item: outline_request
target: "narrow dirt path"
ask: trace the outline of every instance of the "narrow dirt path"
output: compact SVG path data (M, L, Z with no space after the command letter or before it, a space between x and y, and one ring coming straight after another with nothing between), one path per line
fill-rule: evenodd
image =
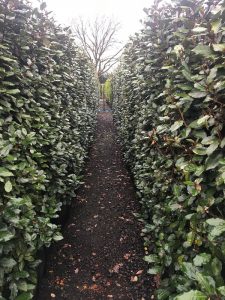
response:
M85 300L122 299L147 300L151 299L151 284L149 276L144 275L146 266L143 260L144 253L140 233L140 225L132 214L140 210L131 179L123 163L121 149L118 142L111 112L99 112L95 139L85 171L84 184L80 189L72 207L70 217L64 231L64 239L52 247L48 262L46 275L40 284L39 300L55 299L60 300Z

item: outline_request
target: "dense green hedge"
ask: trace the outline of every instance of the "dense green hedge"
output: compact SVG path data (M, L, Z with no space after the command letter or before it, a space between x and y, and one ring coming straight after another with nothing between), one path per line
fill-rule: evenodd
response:
M52 220L56 218L62 204L70 203L80 182L80 173L91 137L92 128L94 124L97 99L97 80L94 74L93 68L86 57L75 45L68 28L63 28L55 23L45 10L45 6L43 2L40 9L33 9L26 1L14 0L0 0L0 7L0 133L0 272L0 299L8 299L26 300L31 299L36 282L37 250L44 245L49 246L51 242L61 239L58 226L53 224Z
M113 105L121 139L124 143L125 156L132 169L144 212L140 217L145 225L143 232L144 242L149 252L145 258L150 267L148 272L155 275L158 299L184 300L199 299L225 299L225 285L224 281L225 267L225 160L225 41L225 1L187 0L180 0L164 5L157 0L151 9L146 9L147 17L143 30L131 39L125 50L122 61L113 78Z

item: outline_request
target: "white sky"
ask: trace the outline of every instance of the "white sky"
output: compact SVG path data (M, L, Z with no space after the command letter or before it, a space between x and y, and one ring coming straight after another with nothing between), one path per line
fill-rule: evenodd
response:
M140 19L145 19L145 14L143 11L143 7L150 7L154 0L44 0L47 4L47 9L53 12L54 16L59 22L63 24L70 25L70 20L79 16L90 18L99 15L105 15L111 17L113 16L117 21L121 23L121 29L120 36L122 40L126 41L130 35L132 35L141 28ZM30 1L36 3L37 0L32 0Z

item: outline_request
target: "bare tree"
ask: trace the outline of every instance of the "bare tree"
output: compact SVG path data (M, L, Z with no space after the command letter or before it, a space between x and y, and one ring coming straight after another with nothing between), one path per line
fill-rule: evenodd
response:
M106 74L118 60L119 57L122 50L121 44L118 39L117 35L120 28L120 24L112 19L104 16L100 16L102 17L97 17L93 20L85 20L81 17L77 20L72 20L71 28L79 45L83 48L89 57L93 62L96 68L99 78Z

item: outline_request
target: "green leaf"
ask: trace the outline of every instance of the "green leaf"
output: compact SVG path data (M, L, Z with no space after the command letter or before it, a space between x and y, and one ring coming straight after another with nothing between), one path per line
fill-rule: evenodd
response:
M159 261L159 259L157 255L151 254L152 255L145 256L144 259L146 262L151 263L155 263Z
M7 168L0 167L0 177L7 177L14 176L13 173L6 169Z
M202 141L200 142L204 145L209 145L215 142L215 141L219 141L218 140L214 135L212 136L208 136L204 137Z
M153 275L160 274L161 272L161 267L159 266L155 266L155 267L148 269L147 273Z
M210 276L203 275L202 273L198 272L196 275L196 279L198 282L202 290L206 292L206 293L210 295L215 293L215 283L214 279Z
M193 261L194 265L197 266L201 266L209 263L211 259L211 255L206 253L202 253L198 255L197 254Z
M181 89L181 90L188 91L192 90L193 87L191 85L185 84L177 84L177 87Z
M194 121L189 124L190 127L193 128L197 129L202 127L207 124L206 121L211 117L208 115L206 115Z
M28 291L28 285L26 281L19 281L17 284L18 290L26 292Z
M1 60L8 63L11 62L17 63L15 62L18 62L14 59L7 57L1 55L0 57L0 61Z
M219 146L219 141L216 141L214 142L207 148L206 153L207 155L211 155Z
M183 124L184 123L183 120L179 120L181 121L176 121L170 128L170 129L172 132L175 131L180 128Z
M200 55L201 55L207 58L211 56L213 55L211 54L213 54L211 49L210 46L200 44L198 45L192 50L195 54Z
M214 84L214 88L215 88L217 92L221 91L225 89L225 81L220 81L222 80L219 81Z
M215 67L211 69L209 74L207 78L207 82L208 84L214 82L212 81L216 78L217 74L217 71L218 69L219 68Z
M25 278L29 278L29 273L26 271L17 271L19 272L15 272L14 275L16 280L18 280L22 278L24 279Z
M197 98L195 99L206 97L207 93L206 92L198 91L194 91L188 94L193 98Z
M8 229L3 230L5 229L1 229L0 232L0 242L6 242L12 239L15 235L16 234L14 234L9 231L6 230Z
M206 295L201 292L197 290L192 290L190 291L177 296L175 299L176 300L206 300L209 298Z
M165 300L169 299L169 297L171 293L171 291L164 289L158 289L157 292L157 299L160 300Z
M191 246L193 244L196 234L194 231L192 231L188 233L187 236L187 247L188 245Z
M183 262L181 266L181 268L183 272L189 279L194 280L195 280L197 271L198 270L194 267L196 266L191 265L193 264L188 262Z
M205 123L209 118L211 116L208 115L206 115L202 117L197 120L197 124L201 126L201 125L205 124Z
M214 51L219 52L224 52L225 50L225 43L220 43L222 44L213 44L213 47Z
M2 258L0 261L0 265L5 268L11 268L11 269L17 264L15 260L11 258Z
M206 154L207 148L201 147L202 146L198 146L194 148L193 151L195 154L200 155L206 155L207 153Z
M221 142L220 147L223 148L225 147L225 137L224 137Z
M216 20L211 23L211 27L212 31L216 34L218 33L220 28L221 28L221 19L218 19Z
M10 144L4 147L0 150L0 155L1 157L5 157L8 156L9 153L13 147L14 146Z
M201 26L193 28L193 32L196 33L202 33L207 31L207 28L203 27L199 27Z
M212 272L215 277L217 277L221 275L222 268L222 264L220 260L216 257L214 257L211 263Z
M12 185L10 181L9 180L5 183L4 188L7 193L8 193L12 191Z
M206 223L212 226L216 226L225 225L225 220L218 218L213 218L206 220Z
M213 228L212 230L211 228L209 235L209 239L213 241L215 237L217 237L221 235L221 234L225 232L225 220L217 218L214 218L206 220L206 223L214 227Z
M11 95L15 95L20 93L20 90L18 89L10 89L6 90L6 93Z
M54 235L53 238L54 241L59 241L63 239L63 236L59 233L58 233Z
M23 293L18 296L17 296L15 300L29 300L33 298L32 294L29 292L23 292Z
M183 71L182 69L182 73L183 75L188 81L192 82L193 80L191 74L191 73L184 69Z
M220 295L225 296L225 286L222 286L217 289L220 294Z
M214 153L208 157L205 162L205 168L206 170L210 170L215 168L220 164L220 160L222 157L222 153Z

